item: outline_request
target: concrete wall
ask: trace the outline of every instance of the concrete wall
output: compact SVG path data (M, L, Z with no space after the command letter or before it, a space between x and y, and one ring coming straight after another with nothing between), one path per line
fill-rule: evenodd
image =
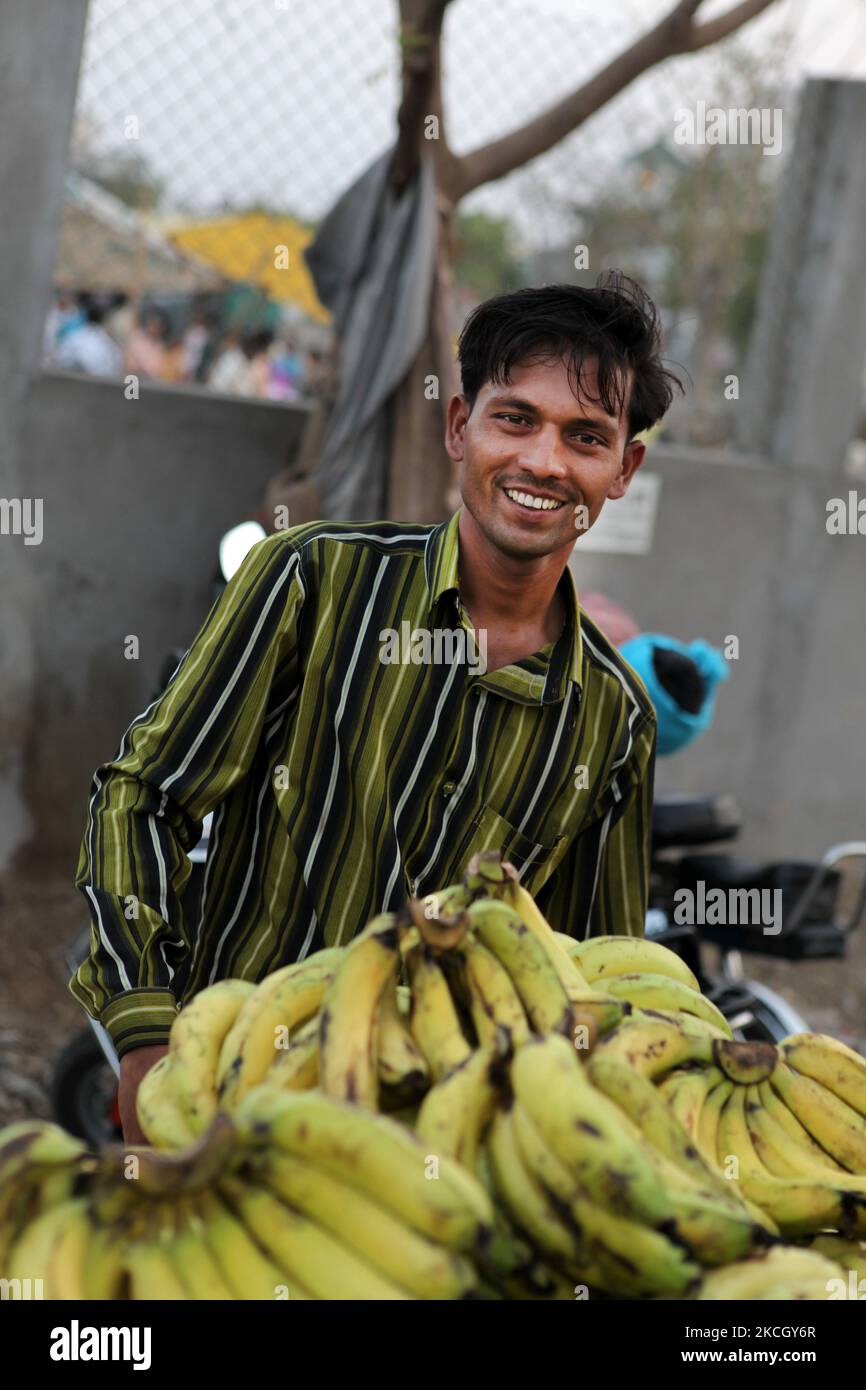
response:
M56 373L33 377L25 392L18 426L30 493L45 500L43 544L24 548L32 594L31 627L35 673L31 701L32 720L24 751L24 787L41 854L66 856L75 850L82 828L90 777L95 766L115 751L125 727L147 702L168 648L188 645L209 609L219 538L230 526L256 512L265 483L295 452L308 410L211 395L196 389L143 386L139 401L126 401L121 384ZM126 660L123 641L132 634L139 640L139 659Z
M581 555L579 540L571 561L579 590L600 589L632 611L643 629L671 634L687 642L699 636L721 647L729 633L739 637L740 657L729 663L730 679L718 687L716 719L710 729L686 750L657 761L657 786L663 790L732 792L742 802L745 818L743 853L789 858L817 854L832 842L866 837L866 536L829 536L825 524L827 498L847 495L855 483L836 470L817 477L754 461L742 465L709 453L656 446L642 466L661 475L662 484L654 544L649 556ZM803 600L795 622L776 600L780 587L794 589L807 572L821 577ZM790 513L798 512L809 547L808 565L791 565L787 552ZM797 673L792 681L774 655L782 642ZM777 749L770 778L763 770L767 748Z

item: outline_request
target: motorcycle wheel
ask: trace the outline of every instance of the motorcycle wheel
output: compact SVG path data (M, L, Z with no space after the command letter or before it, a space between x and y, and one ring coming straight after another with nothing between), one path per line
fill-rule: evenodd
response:
M120 1140L123 1136L117 1120L116 1098L117 1088L116 1078L93 1032L88 1029L74 1037L63 1049L55 1061L50 1084L50 1097L54 1119L66 1130L93 1146Z

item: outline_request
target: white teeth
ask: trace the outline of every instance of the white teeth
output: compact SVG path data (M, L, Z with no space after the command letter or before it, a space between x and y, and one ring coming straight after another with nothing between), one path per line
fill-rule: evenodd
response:
M565 504L554 499L531 496L515 490L506 489L506 496L523 506L533 509L554 510L560 508Z

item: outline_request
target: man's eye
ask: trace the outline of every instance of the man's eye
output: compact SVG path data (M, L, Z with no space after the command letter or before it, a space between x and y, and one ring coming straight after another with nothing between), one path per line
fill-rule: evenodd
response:
M573 437L583 444L590 446L600 444L601 442L598 437L585 433L581 433L574 436Z
M510 413L498 413L495 418L502 419L519 424L527 423L527 417L523 415Z

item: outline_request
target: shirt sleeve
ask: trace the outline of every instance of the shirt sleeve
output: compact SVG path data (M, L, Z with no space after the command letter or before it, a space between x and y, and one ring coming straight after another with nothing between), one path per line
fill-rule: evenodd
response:
M269 705L289 699L298 684L297 627L305 596L300 554L286 533L263 539L250 551L214 606L161 696L128 726L116 758L96 769L75 881L87 900L92 920L90 953L69 981L69 988L90 1015L104 1025L120 1057L133 1047L167 1042L177 1007L175 990L192 950L191 929L184 912L183 893L192 867L187 853L199 840L205 815L220 804L252 765Z
M602 935L643 935L648 904L651 842L651 824L657 731L655 716L645 718L634 734L628 760L610 781L600 813L574 842L565 858L539 893L537 903L553 927L578 939Z

